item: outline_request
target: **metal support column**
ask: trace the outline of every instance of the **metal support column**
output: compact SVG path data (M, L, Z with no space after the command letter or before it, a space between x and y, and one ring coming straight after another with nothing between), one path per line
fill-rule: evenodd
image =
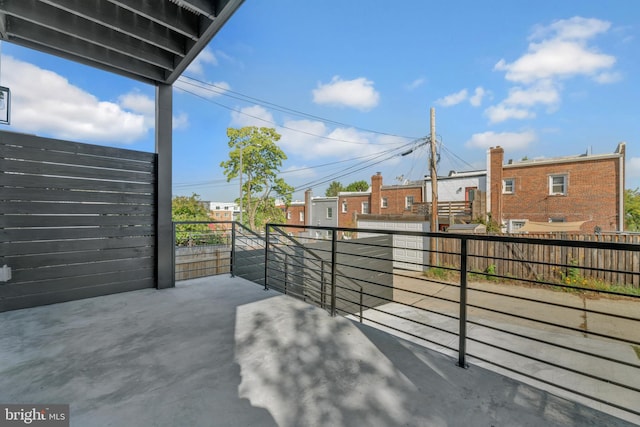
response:
M172 85L158 84L156 89L155 151L157 156L156 185L156 277L158 289L170 288L175 286L175 277L173 273L173 263L175 247L173 246L172 207Z

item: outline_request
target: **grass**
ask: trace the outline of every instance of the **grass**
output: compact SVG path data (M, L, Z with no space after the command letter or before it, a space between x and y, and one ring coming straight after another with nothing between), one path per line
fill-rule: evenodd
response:
M640 358L640 346L635 345L631 345L631 346L635 352L637 357L638 357L639 360Z

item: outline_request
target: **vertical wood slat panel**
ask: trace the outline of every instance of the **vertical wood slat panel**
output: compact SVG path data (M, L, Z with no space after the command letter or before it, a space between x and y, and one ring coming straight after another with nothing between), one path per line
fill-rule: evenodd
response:
M156 284L155 269L155 254L156 176L156 154L59 140L0 131L0 163L5 166L0 173L0 265L15 266L13 280L0 284L0 311L8 310L151 287ZM74 275L76 271L96 271L85 279Z

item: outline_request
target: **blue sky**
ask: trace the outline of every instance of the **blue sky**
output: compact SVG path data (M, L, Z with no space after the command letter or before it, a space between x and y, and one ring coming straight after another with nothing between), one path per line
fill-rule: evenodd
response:
M591 153L612 153L620 141L627 141L626 188L640 187L640 2L632 0L605 2L599 0L518 2L496 0L431 2L408 0L393 3L367 0L310 2L295 0L247 0L176 84L174 95L174 195L200 194L203 200L232 201L238 194L237 182L227 183L219 164L228 158L226 128L250 125L275 127L282 136L279 144L288 157L281 176L298 190L293 198L301 200L304 189L312 185L314 194L321 196L332 179L346 184L382 172L386 185L427 175L428 150L418 142L429 133L429 108L436 108L436 132L441 143L439 173L485 168L487 147L503 145L506 159L550 157ZM154 87L19 47L5 42L2 46L0 84L12 88L12 124L4 129L45 136L150 151L154 150Z

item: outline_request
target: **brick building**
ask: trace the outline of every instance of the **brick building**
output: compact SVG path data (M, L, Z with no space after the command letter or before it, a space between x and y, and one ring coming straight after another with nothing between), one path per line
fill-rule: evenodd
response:
M371 186L367 191L357 192L342 192L336 197L312 197L309 189L305 194L305 202L302 204L294 202L289 206L281 206L285 213L289 225L314 225L348 227L356 227L356 218L360 215L366 214L385 215L408 215L412 213L412 206L416 203L423 203L423 184L419 182L411 182L400 185L383 185L383 177L379 172L371 177Z
M597 155L587 154L574 156L504 163L504 150L500 147L490 148L488 152L487 191L487 211L510 232L527 229L529 223L555 224L557 231L568 231L570 227L563 228L563 223L574 223L580 232L589 233L600 231L622 231L624 226L624 188L625 144L620 143L614 153ZM548 226L550 232L555 226ZM542 231L542 226L537 229Z

